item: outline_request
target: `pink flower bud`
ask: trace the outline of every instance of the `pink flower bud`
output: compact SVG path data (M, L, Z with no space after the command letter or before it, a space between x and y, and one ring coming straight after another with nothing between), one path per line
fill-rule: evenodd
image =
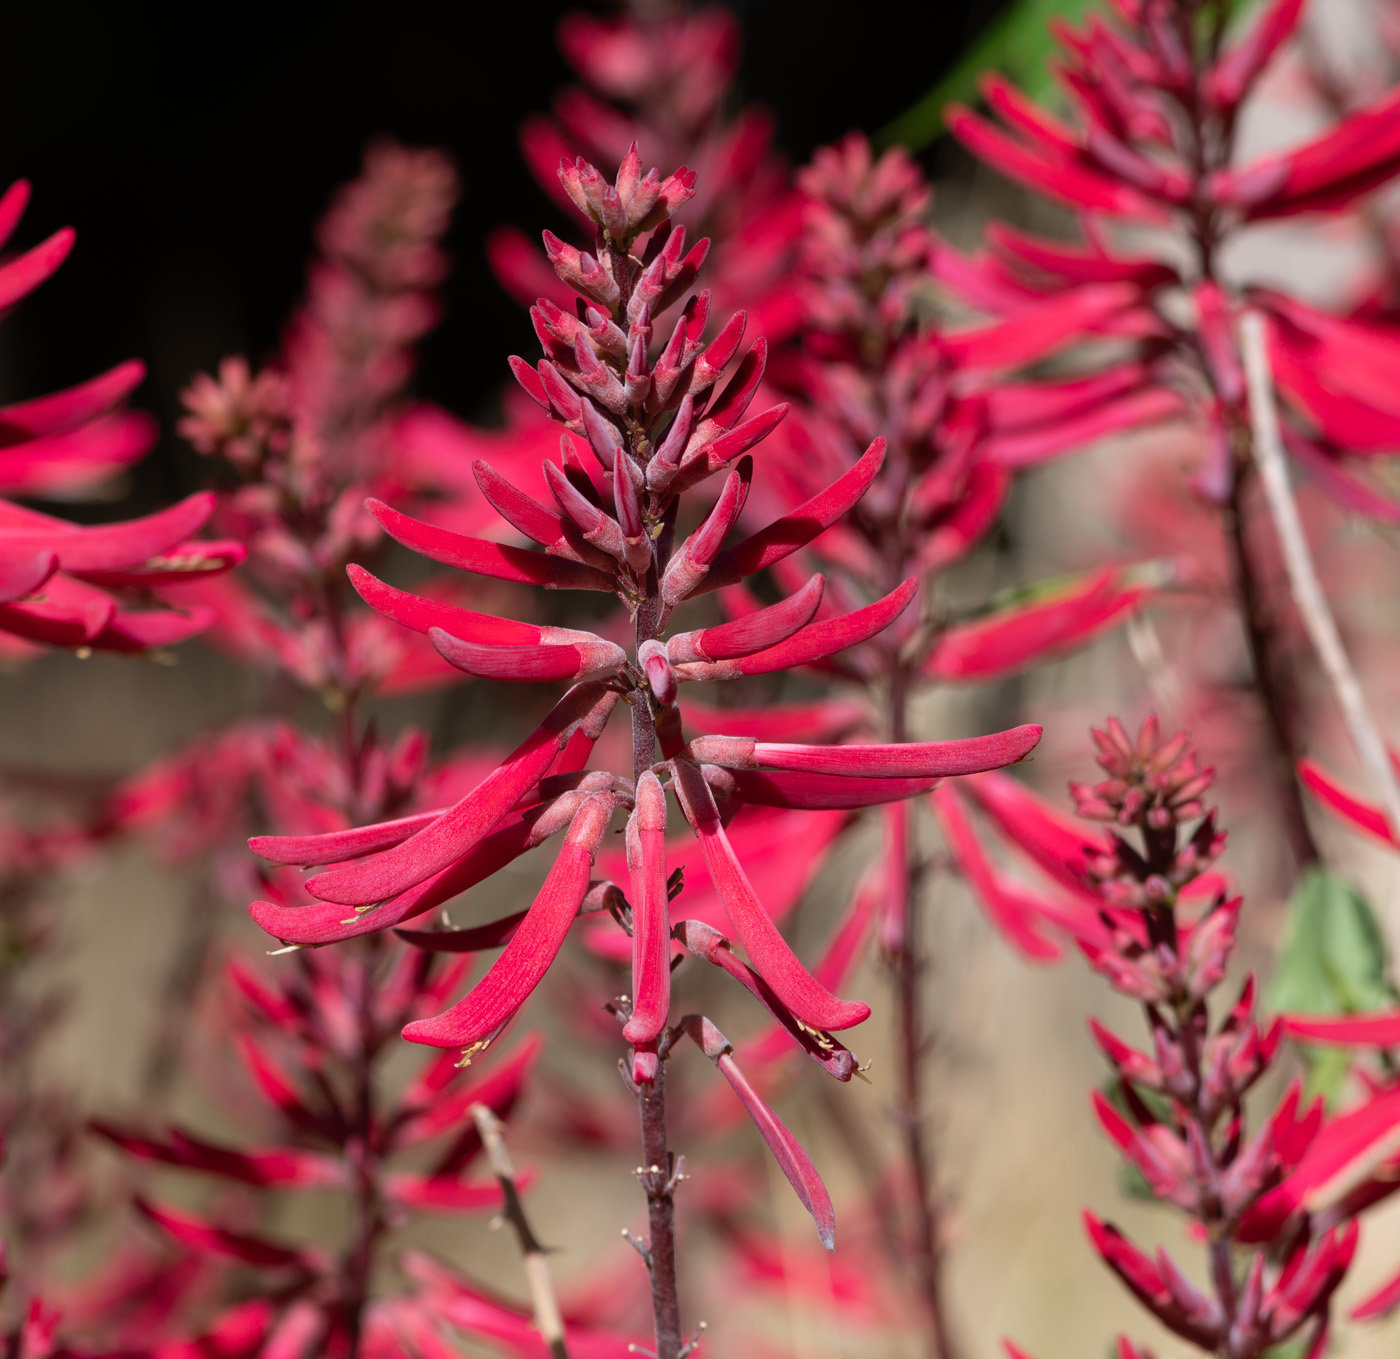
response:
M638 650L638 658L642 665L650 689L657 702L665 706L673 704L676 700L678 681L663 644L653 639L644 642Z

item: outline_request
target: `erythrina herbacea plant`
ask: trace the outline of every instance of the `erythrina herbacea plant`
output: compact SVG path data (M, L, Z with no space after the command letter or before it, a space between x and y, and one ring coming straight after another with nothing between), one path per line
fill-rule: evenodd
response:
M445 659L472 676L573 685L537 729L467 796L448 809L319 836L255 838L253 848L275 863L328 866L305 884L321 905L290 908L259 901L251 910L266 930L291 944L319 945L381 931L420 916L561 831L564 845L530 909L473 931L469 947L506 946L473 991L442 1014L406 1025L407 1039L462 1051L468 1061L491 1044L538 985L581 912L608 910L632 939L632 993L614 1006L629 1048L622 1072L640 1107L650 1239L642 1251L650 1273L657 1359L674 1359L685 1350L676 1281L673 1196L682 1168L668 1146L664 1063L688 1036L714 1061L758 1126L829 1248L835 1231L830 1199L806 1155L745 1079L723 1034L699 1014L670 1023L673 946L726 969L837 1079L849 1080L857 1061L832 1035L864 1021L868 1006L838 998L802 965L766 914L734 850L727 824L748 805L816 808L873 805L925 791L939 779L1014 763L1034 749L1039 727L950 742L815 746L751 736L687 736L678 692L685 683L770 673L826 658L877 635L911 603L916 582L902 581L874 603L814 623L825 583L819 574L781 601L729 622L677 632L668 626L680 605L766 570L812 540L861 499L885 456L879 439L848 472L766 528L726 547L750 488L753 450L784 415L784 406L744 418L764 372L764 342L742 353L743 316L725 322L705 344L711 295L689 292L708 252L670 218L693 195L693 174L645 172L633 146L612 183L585 161L563 162L559 181L596 228L595 251L580 251L545 233L550 263L578 297L572 311L541 302L537 322L547 354L536 366L511 360L521 386L564 427L560 460L543 468L552 506L534 500L482 462L475 469L483 493L505 521L543 552L455 534L371 501L374 517L406 547L478 575L550 589L616 594L633 623L630 649L588 630L519 623L400 592L355 567L350 576L369 603L430 639ZM671 918L665 839L668 789L695 835L747 963L714 930ZM633 760L625 775L587 767L592 748L620 702L631 708ZM592 878L594 855L617 810L626 812L628 890ZM722 473L722 487L698 525L681 539L684 493ZM680 305L673 327L657 329L664 313Z
M1400 100L1389 90L1303 145L1236 164L1241 114L1264 73L1294 35L1303 11L1301 0L1267 3L1246 32L1227 41L1228 4L1121 0L1112 14L1056 30L1060 59L1053 70L1076 112L1072 123L1053 116L997 76L983 80L983 93L1002 126L960 107L949 115L950 129L977 156L1033 191L1071 209L1080 218L1082 244L1054 243L996 224L988 230L986 251L972 260L942 250L938 270L971 303L999 315L1109 284L1129 289L1135 301L1097 328L1110 358L1080 380L1082 401L1052 416L1051 428L1007 441L992 455L1005 466L1025 466L1097 438L1105 428L1160 420L1172 406L1190 418L1197 447L1193 486L1198 497L1218 510L1254 686L1269 734L1277 794L1297 864L1317 859L1292 769L1302 750L1297 676L1282 654L1277 606L1266 590L1258 483L1237 322L1244 306L1266 318L1268 359L1283 398L1283 443L1321 492L1352 512L1393 522L1396 509L1366 464L1400 445L1400 417L1390 376L1397 352L1395 327L1384 315L1334 314L1241 275L1228 254L1254 226L1297 217L1338 218L1396 174ZM1129 248L1115 248L1110 236L1115 222L1141 228Z
M989 324L933 324L929 315L938 240L926 222L933 195L916 165L898 148L875 159L864 139L856 135L820 152L798 178L804 204L797 292L803 308L800 348L781 352L775 367L795 406L773 461L778 499L793 507L860 462L862 447L879 432L889 441L886 459L864 498L820 539L774 566L783 585L796 590L805 571L819 564L829 579L823 607L828 614L889 589L912 573L921 583L921 607L823 668L836 678L868 686L867 724L895 741L909 738L915 699L935 685L992 681L1091 641L1127 618L1150 591L1144 573L1110 568L969 621L952 621L940 596L940 576L975 550L999 518L1013 475L992 450L1081 396L1079 382L1020 381L1008 375L1028 362L1074 344L1125 306L1124 290L1110 286L1031 306ZM912 1263L926 1306L935 1351L948 1356L955 1349L941 1282L941 1195L928 1131L923 1059L928 1050L922 907L933 862L921 846L911 802L887 804L884 859L873 878L881 893L880 942L893 976L897 1004L898 1112L908 1191L890 1228L901 1263ZM1021 952L1040 961L1057 955L1057 946L1016 910L996 910L991 918ZM759 606L736 585L724 597L734 612Z

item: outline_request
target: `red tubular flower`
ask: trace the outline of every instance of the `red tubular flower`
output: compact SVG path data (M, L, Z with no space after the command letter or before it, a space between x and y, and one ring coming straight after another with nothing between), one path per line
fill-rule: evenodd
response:
M213 514L213 497L198 494L165 511L136 520L83 528L7 500L0 500L0 628L17 652L34 643L86 650L132 652L174 644L208 627L214 618L207 609L130 610L115 591L140 587L160 599L161 586L222 574L243 559L243 549L236 543L191 541ZM121 410L119 405L142 380L145 368L134 360L66 391L0 408L0 447L4 452L0 492L37 497L82 491L145 454L156 434L149 417ZM0 307L14 305L54 273L72 248L74 233L67 229L0 265ZM29 198L29 185L18 181L0 197L0 245L14 232Z
M665 846L666 804L664 792L656 776L648 771L637 780L636 805L627 826L627 855L633 903L633 987L631 1016L621 1031L630 1043L655 1043L665 1027L670 1007L670 930Z
M791 1133L755 1092L734 1060L732 1047L710 1020L698 1015L686 1015L680 1022L680 1027L711 1059L725 1077L768 1144L785 1176L816 1224L819 1238L828 1251L834 1250L835 1217L829 1194L810 1160Z

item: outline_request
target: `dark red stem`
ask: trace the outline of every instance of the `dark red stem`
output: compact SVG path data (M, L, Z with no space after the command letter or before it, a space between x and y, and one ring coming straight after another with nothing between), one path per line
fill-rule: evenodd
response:
M927 1131L922 1071L933 1043L922 1015L921 984L928 967L921 946L921 903L924 869L914 844L906 845L903 911L898 947L888 959L896 989L898 1064L897 1117L913 1194L912 1213L913 1263L928 1318L928 1352L931 1359L956 1359L958 1351L951 1333L944 1294L941 1210L934 1153ZM896 656L893 660L887 693L889 738L893 743L907 741L908 673Z

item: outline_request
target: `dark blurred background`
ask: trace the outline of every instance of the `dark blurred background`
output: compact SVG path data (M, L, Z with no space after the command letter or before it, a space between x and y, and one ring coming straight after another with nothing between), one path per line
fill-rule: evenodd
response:
M0 402L52 391L133 355L146 361L151 374L136 399L162 422L162 448L133 474L128 508L168 500L200 479L201 470L173 434L179 392L192 374L232 352L267 357L300 290L314 223L335 187L355 175L365 143L378 133L451 152L467 185L450 239L456 270L446 289L447 316L423 349L418 393L466 417L485 417L506 373L500 355L531 344L526 317L493 283L482 256L485 233L505 220L534 231L557 216L523 166L515 133L524 114L545 108L570 75L553 42L556 21L567 8L607 10L584 0L536 0L487 6L476 0L398 0L370 5L248 1L232 7L90 2L15 6L6 15L7 70L0 88L0 183L27 177L35 194L15 243L27 247L64 224L78 228L78 247L57 276L0 327ZM795 162L852 127L875 132L918 98L997 11L999 0L858 4L848 0L731 0L746 35L740 92L776 115L778 143Z

